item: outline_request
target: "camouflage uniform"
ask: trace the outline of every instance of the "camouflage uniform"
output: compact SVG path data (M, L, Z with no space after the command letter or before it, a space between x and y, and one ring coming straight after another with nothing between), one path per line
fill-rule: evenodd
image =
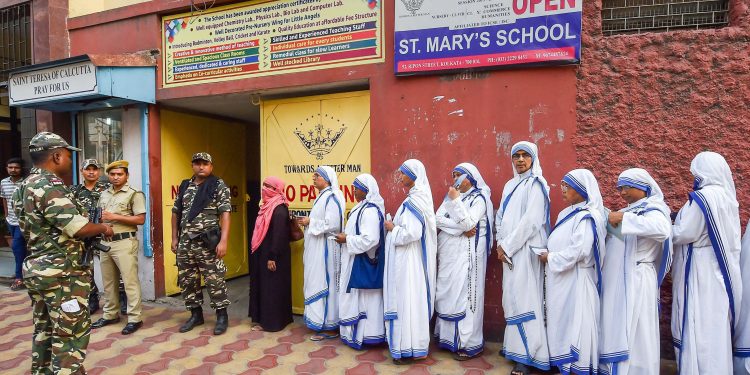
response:
M82 213L87 216L89 211L96 208L101 194L104 190L108 189L111 184L103 181L97 181L91 190L87 189L84 184L74 185L70 189L74 197L74 201L79 207ZM93 267L91 269L91 276L90 280L91 290L90 298L94 296L98 299L99 291L94 279Z
M203 294L201 288L201 275L203 275L211 302L211 308L220 309L228 307L230 303L228 298L225 278L226 268L224 262L216 257L215 249L209 250L200 235L208 230L219 227L219 218L222 212L231 212L230 197L230 191L223 180L219 179L215 194L210 203L193 220L188 222L188 214L193 203L199 185L191 181L184 192L180 226L178 247L176 256L178 269L178 283L181 289L187 310L200 307L203 302ZM177 208L173 206L173 212L178 213Z
M33 316L34 330L32 348L32 374L69 374L86 373L83 365L85 351L89 341L90 325L88 298L90 291L90 266L82 264L84 249L83 243L72 236L88 223L72 200L73 196L62 180L50 172L37 168L32 168L30 173L13 196L14 203L20 226L28 245L29 254L23 264L24 282L33 301Z

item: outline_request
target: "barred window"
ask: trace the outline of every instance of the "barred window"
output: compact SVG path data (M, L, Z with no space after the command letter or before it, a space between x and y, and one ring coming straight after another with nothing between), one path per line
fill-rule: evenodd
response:
M661 32L682 29L695 29L718 28L728 25L729 16L729 0L603 0L602 13L602 26L603 34L607 36L619 34L634 34L648 32Z

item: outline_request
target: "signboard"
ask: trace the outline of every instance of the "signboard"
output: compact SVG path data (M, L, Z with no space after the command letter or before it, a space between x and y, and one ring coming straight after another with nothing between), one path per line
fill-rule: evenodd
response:
M383 12L381 0L280 0L241 3L213 9L200 13L189 13L164 17L162 25L164 87L213 82L259 76L378 62L384 61L383 46Z
M9 101L11 106L74 97L97 94L98 90L96 75L96 67L89 61L75 63L29 71L11 73L9 77Z
M582 0L397 0L395 10L395 71L397 75L473 68L510 67L529 65L557 65L578 63L580 59Z
M319 165L328 165L336 170L340 186L345 198L347 211L355 205L352 182L360 173L370 173L370 99L369 91L264 101L261 107L261 179L270 176L280 177L286 184L286 195L290 203L290 213L297 216L308 216L317 194L312 182L312 175ZM302 241L292 243L292 280L293 312L302 313L304 309L303 284Z

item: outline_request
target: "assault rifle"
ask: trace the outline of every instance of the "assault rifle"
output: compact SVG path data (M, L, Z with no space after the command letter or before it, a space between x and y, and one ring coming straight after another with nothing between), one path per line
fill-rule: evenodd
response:
M102 244L102 235L98 235L86 239L84 242L85 249L83 261L84 265L90 264L96 251L106 252L110 251L111 247L106 245ZM101 224L101 218L103 210L102 208L92 208L89 212L89 222L96 224Z

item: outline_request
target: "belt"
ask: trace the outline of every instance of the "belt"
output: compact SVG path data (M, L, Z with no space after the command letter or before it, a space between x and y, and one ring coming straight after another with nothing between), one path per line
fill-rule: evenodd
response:
M122 233L118 233L113 235L111 238L110 242L112 242L130 238L132 237L136 237L137 233L138 232L124 232Z

